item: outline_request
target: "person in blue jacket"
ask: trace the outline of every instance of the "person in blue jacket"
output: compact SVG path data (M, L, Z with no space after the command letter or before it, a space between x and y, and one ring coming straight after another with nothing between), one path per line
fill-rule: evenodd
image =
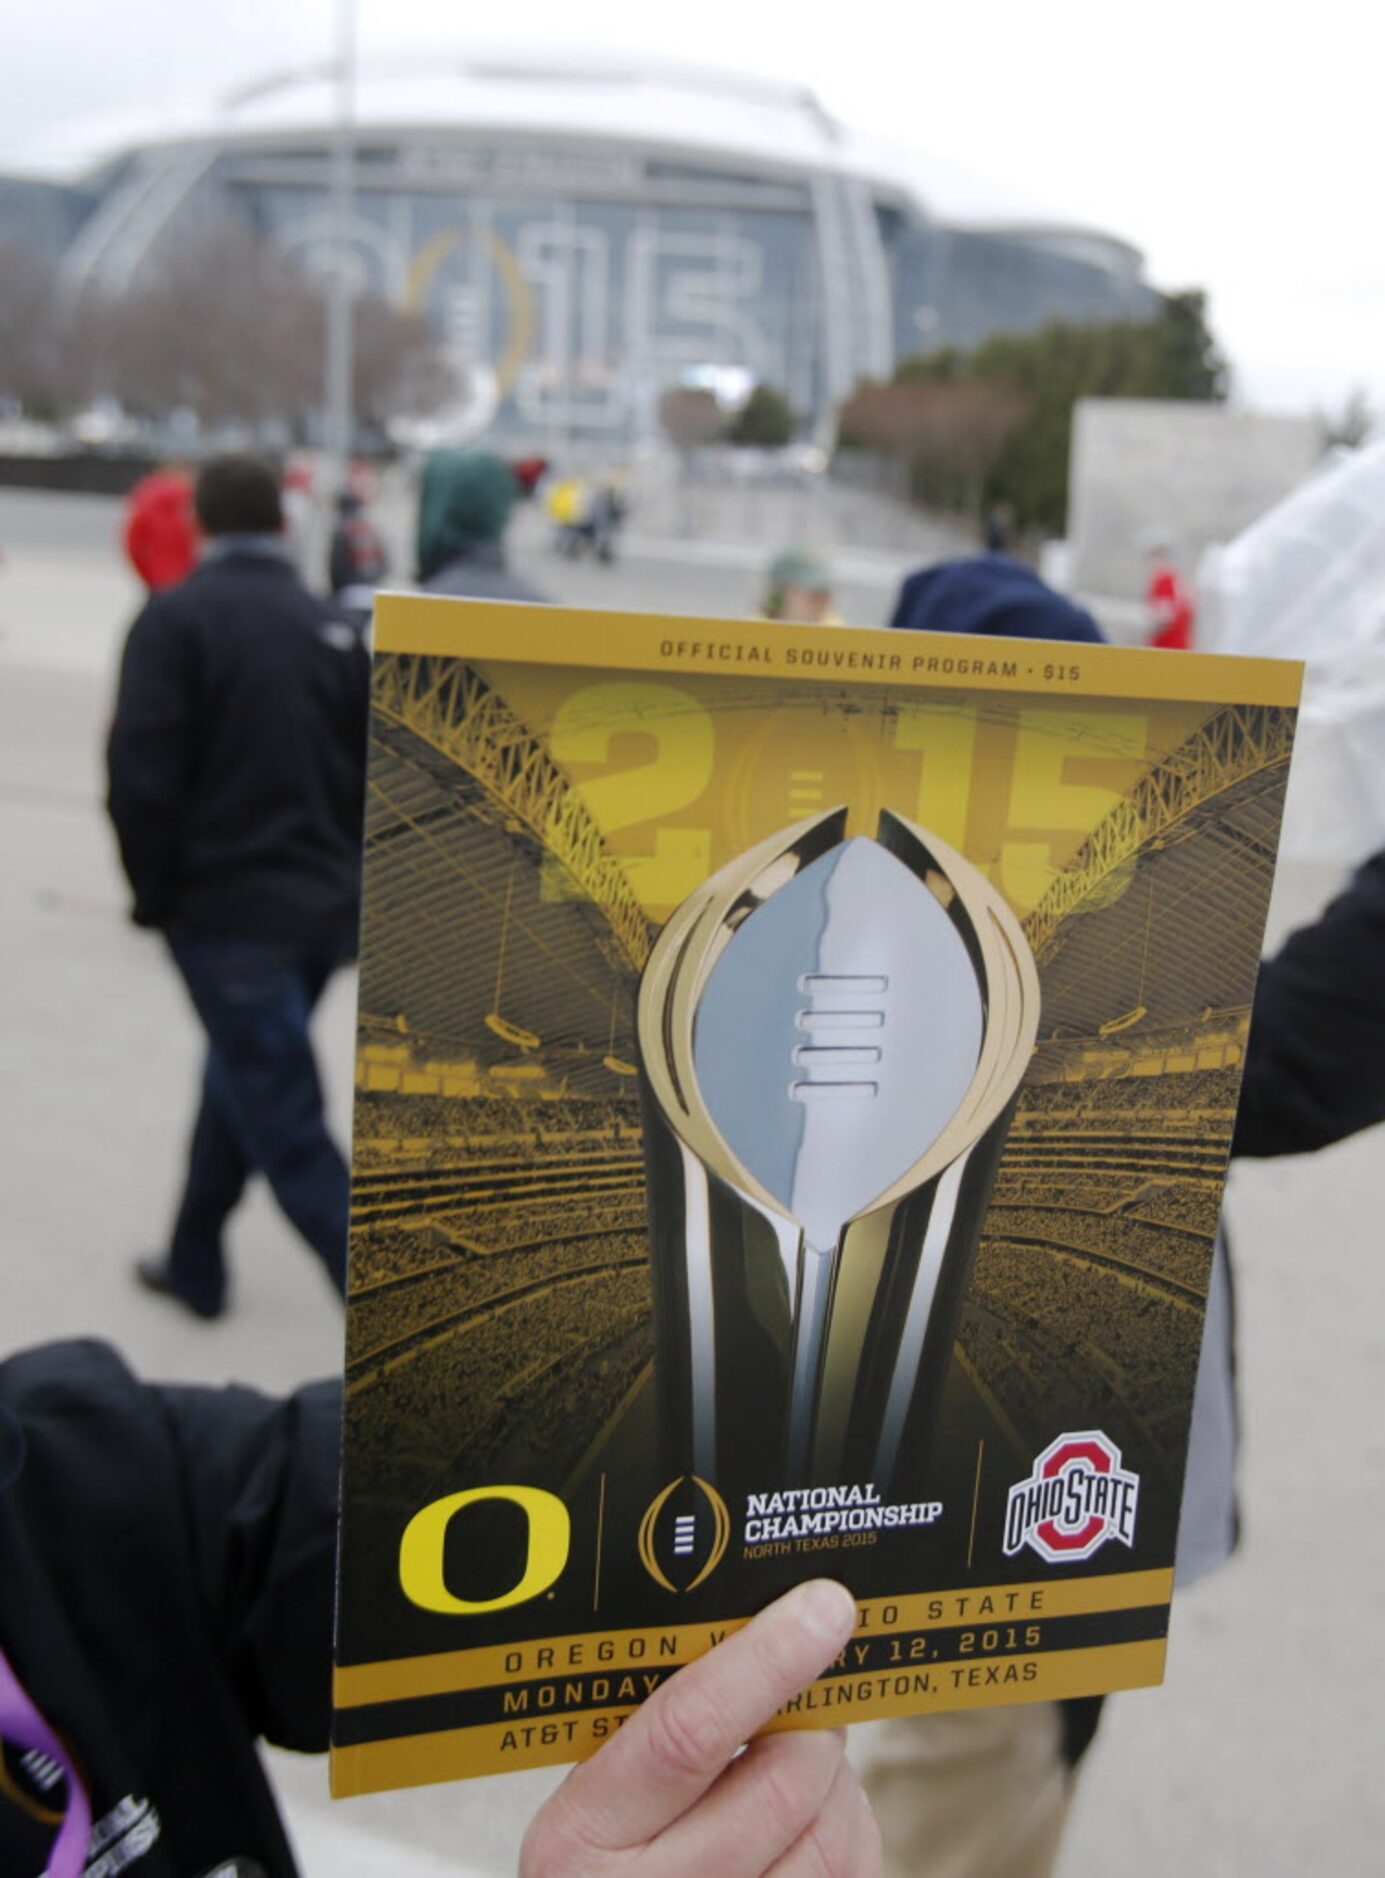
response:
M1105 636L1089 612L1050 587L1030 567L1004 554L992 553L941 562L910 575L903 583L888 625L895 629L1093 643L1103 643Z

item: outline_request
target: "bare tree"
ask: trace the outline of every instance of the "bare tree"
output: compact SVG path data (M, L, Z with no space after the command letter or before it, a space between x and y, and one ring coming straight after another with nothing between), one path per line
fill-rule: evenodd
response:
M969 513L980 515L986 477L1004 446L1032 411L1032 401L1023 391L1005 381L973 378L932 387L938 393L930 425L914 457L915 488L945 502L950 498Z
M293 418L320 401L320 303L297 268L229 213L168 242L156 263L129 295L105 303L100 322L105 330L112 390L128 407L152 415L183 406L210 423L231 418L254 421L275 415Z
M913 493L944 506L980 511L985 478L1007 441L1029 415L1033 401L1017 387L1001 379L966 377L934 380L864 381L840 410L842 442L876 451L900 464Z
M97 316L111 389L130 408L154 416L184 406L206 421L282 419L294 424L322 406L324 321L320 286L277 249L229 212L198 229L182 231L131 295L104 304ZM455 388L454 376L424 318L368 296L355 306L355 398L358 417L374 422L445 400Z
M16 242L0 245L0 393L18 400L26 409L40 416L52 416L66 406L69 389L64 379L65 323L58 295L56 267L47 258Z
M1359 384L1350 390L1337 410L1319 414L1327 445L1358 448L1376 428L1379 420L1365 387Z
M357 418L380 425L393 416L424 416L453 402L463 390L460 371L445 356L424 315L399 309L370 295L356 302L354 324L354 396Z
M238 216L228 211L198 224L181 223L128 292L120 297L89 294L72 306L61 299L55 265L26 247L0 243L0 392L43 416L78 409L98 392L116 397L130 412L156 418L183 407L207 423L280 419L294 426L322 407L324 315L321 286ZM395 415L418 415L455 400L460 381L423 315L402 311L376 296L364 296L356 303L354 396L359 419L378 424Z
M681 453L716 442L725 433L726 419L713 392L709 389L689 387L673 387L661 396L658 407L661 426L669 440Z

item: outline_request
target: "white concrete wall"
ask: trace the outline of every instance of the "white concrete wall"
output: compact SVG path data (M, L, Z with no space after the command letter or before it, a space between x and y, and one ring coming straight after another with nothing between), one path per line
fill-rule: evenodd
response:
M1256 414L1200 402L1086 398L1077 404L1072 440L1068 527L1072 585L1080 593L1133 599L1143 593L1148 571L1139 537L1154 527L1170 531L1179 567L1191 575L1205 547L1231 538L1297 485L1311 471L1321 452L1320 428L1314 419Z

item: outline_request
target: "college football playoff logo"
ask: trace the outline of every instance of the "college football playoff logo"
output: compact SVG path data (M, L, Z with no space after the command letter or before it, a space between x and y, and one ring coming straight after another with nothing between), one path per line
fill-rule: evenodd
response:
M1112 1538L1130 1548L1134 1541L1140 1477L1122 1467L1121 1452L1101 1430L1061 1435L1036 1458L1031 1475L1009 1489L1003 1551L1010 1558L1027 1545L1049 1563L1058 1565L1085 1561Z
M730 1516L724 1500L714 1487L697 1475L682 1475L668 1484L647 1508L639 1529L638 1547L641 1563L654 1581L669 1592L693 1591L707 1579L724 1556L730 1536Z

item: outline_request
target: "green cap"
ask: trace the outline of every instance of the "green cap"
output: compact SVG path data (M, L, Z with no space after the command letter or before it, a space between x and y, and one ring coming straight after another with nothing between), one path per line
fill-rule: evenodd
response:
M813 592L823 593L832 591L835 586L835 572L826 557L809 548L795 547L782 551L770 564L767 576L769 587L780 590L792 584Z

